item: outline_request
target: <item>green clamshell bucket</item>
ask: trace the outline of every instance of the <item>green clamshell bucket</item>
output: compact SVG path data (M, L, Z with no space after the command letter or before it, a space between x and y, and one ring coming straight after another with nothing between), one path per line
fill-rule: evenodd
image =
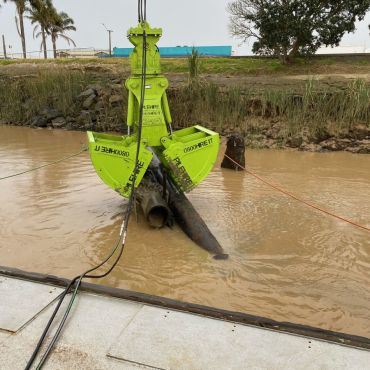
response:
M211 171L217 159L220 142L219 134L199 126L194 126L176 132L169 136L162 138L163 147L157 147L156 152L171 178L180 190L184 192L189 192L203 181ZM90 156L96 171L102 180L110 187L125 197L129 197L135 168L137 144L131 137L88 132ZM153 157L153 153L141 145L139 156L139 164L135 186L138 187Z
M171 124L172 120L167 98L166 90L168 86L168 81L161 73L159 50L156 45L162 34L162 30L158 28L151 28L147 22L143 22L128 31L128 38L135 47L130 57L132 74L127 80L125 85L128 90L128 104L127 125L132 135L122 136L103 134L88 132L89 145L92 162L98 174L105 183L125 197L129 197L131 193L131 187L136 166L137 134L141 130L141 136L139 162L135 186L138 187L153 157L153 152L146 148L150 147L157 154L172 180L179 190L186 192L191 190L202 182L212 169L217 158L220 144L220 139L217 133L200 126L195 126L172 132ZM146 63L145 86L142 86L143 60L144 39L145 43ZM140 109L142 105L142 121L139 128ZM142 91L146 91L142 103Z

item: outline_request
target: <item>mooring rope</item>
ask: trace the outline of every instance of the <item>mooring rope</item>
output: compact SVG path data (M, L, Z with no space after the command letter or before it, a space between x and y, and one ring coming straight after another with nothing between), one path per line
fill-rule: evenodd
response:
M0 178L0 181L3 180L16 177L21 175L35 171L40 169L43 168L57 164L78 156L84 152L85 152L89 149L87 148L83 148L78 152L73 154L59 159L45 164L40 166L35 167L28 170L27 170Z
M231 158L226 153L225 156L227 158L236 165L255 178L260 181L272 188L283 194L309 207L319 211L325 214L342 221L367 231L370 231L369 227L361 225L351 220L335 214L332 212L322 208L301 198L282 188L261 177L255 173L249 170Z

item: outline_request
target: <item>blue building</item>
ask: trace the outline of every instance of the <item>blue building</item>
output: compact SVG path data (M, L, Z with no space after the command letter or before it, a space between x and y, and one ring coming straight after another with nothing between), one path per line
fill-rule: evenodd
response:
M201 46L197 47L179 46L176 47L159 47L161 57L186 57L192 53L193 47L201 56L220 57L230 57L232 54L232 46ZM121 48L113 47L113 57L128 57L134 49L132 48Z

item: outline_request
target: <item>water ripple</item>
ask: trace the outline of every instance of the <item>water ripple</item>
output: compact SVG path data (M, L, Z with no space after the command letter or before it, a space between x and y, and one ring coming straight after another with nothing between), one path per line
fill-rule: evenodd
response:
M139 223L131 219L127 243L122 260L112 274L100 283L202 304L361 335L370 336L370 240L367 233L310 209L272 190L245 173L219 169L220 158L213 173L188 196L230 256L228 261L216 261L187 238L178 227L156 231L147 226L139 210ZM120 225L127 202L104 185L93 170L88 155L84 154L67 162L0 183L0 252L1 264L46 273L70 277L99 262L109 253L117 238ZM277 151L247 151L247 164L252 170L304 198L364 224L370 225L370 156L359 156L346 153L330 153L324 154ZM79 150L85 139L85 133L20 128L0 126L0 175L4 176L52 161Z

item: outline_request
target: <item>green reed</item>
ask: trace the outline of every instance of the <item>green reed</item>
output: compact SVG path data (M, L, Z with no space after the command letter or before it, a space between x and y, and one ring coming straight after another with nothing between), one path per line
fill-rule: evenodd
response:
M334 134L349 131L356 123L370 125L370 87L362 80L354 80L341 90L326 92L323 86L317 81L311 79L304 84L300 93L290 90L266 89L260 93L247 88L238 86L227 87L223 88L210 83L202 83L192 84L176 90L170 97L173 114L179 126L184 127L198 122L222 132L226 130L236 130L246 133L251 130L258 131L256 120L261 122L261 128L268 123L278 122L282 128L282 135L286 137L304 132L308 132L313 135L326 131Z
M342 88L332 89L312 78L303 83L299 92L286 88L266 88L260 91L253 90L252 86L221 86L205 81L200 77L180 87L170 89L168 93L175 127L179 128L199 124L223 133L236 131L247 134L258 134L265 129L278 124L282 141L290 136L307 134L315 136L326 132L336 134L348 132L354 125L361 124L370 125L370 86L360 79L352 81ZM75 98L91 83L92 76L78 71L70 71L58 68L42 71L28 77L16 78L7 77L0 82L0 120L10 123L26 123L46 108L55 108L66 116L77 117L81 110L81 101ZM103 107L96 114L97 118L94 124L97 130L105 131L122 130L126 115L127 93L122 89L123 102L113 109L109 102L109 93L102 97Z
M89 77L81 72L60 69L54 70L41 70L36 74L18 78L7 77L0 84L0 120L11 122L24 122L36 115L42 110L46 108L53 108L58 110L65 115L73 114L76 104L76 98L78 95L88 83Z

